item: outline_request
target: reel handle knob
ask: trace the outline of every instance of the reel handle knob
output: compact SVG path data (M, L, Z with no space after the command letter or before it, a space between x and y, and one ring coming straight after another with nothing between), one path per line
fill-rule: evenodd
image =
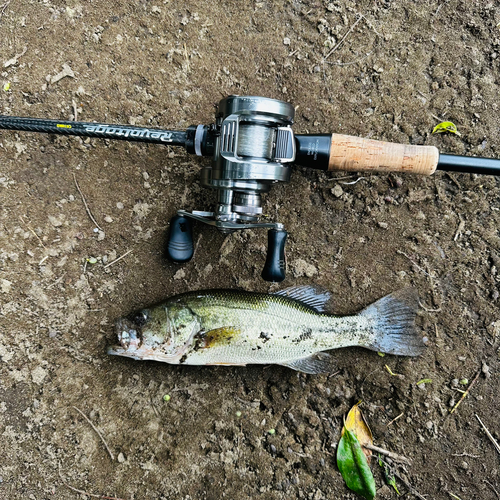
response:
M261 276L265 281L276 282L282 282L285 278L286 267L285 264L285 245L288 233L283 229L270 229L268 232L268 248L266 260Z
M167 248L166 252L167 256L171 261L181 263L189 261L192 257L194 252L192 229L192 224L189 218L180 215L176 215L171 219L169 233L167 239Z

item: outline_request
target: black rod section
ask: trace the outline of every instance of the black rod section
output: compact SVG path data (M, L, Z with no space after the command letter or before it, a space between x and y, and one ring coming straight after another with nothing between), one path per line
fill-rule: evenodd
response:
M437 170L461 172L464 173L470 173L500 176L500 160L480 157L472 157L444 154L440 154L437 166Z
M67 135L102 138L161 144L165 145L186 146L187 135L187 131L175 131L152 128L137 127L126 125L118 125L98 123L67 121L5 116L0 114L0 129L49 133L63 135Z
M323 170L328 170L332 137L332 134L314 134L300 135L295 135L296 153L295 164L311 168Z

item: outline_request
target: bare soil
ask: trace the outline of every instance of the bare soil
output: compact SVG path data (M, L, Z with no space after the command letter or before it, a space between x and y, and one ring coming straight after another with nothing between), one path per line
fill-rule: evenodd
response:
M182 291L226 287L270 292L279 288L260 279L267 236L265 231L242 232L225 238L209 227L196 226L197 250L193 261L178 267L163 258L168 221L178 208L208 210L215 199L197 183L202 161L177 148L1 131L0 146L0 499L70 499L86 497L70 488L121 499L314 499L353 498L337 470L335 455L344 413L360 399L378 445L411 458L414 463L399 472L426 499L496 499L500 493L499 456L476 419L476 414L499 440L500 242L500 181L493 177L439 172L431 177L329 174L297 167L289 184L276 186L266 198L264 212L289 230L287 280L278 287L316 283L333 291L339 314L353 313L391 291L409 285L417 287L422 301L417 324L429 341L425 354L417 359L397 358L355 348L334 352L338 373L310 377L282 367L181 367L109 357L105 347L114 341L113 322L118 317ZM500 6L494 1L436 0L203 2L199 0L110 2L8 0L0 5L0 114L66 119L91 120L178 129L213 121L213 105L228 94L261 95L290 101L297 107L296 132L339 132L397 142L436 145L442 152L493 157L500 156L499 103ZM380 498L397 498L376 463L372 464ZM455 122L462 135L431 135L432 128L443 118ZM75 183L75 177L102 232L90 221ZM96 432L74 407L79 408L102 434L114 455L113 461ZM455 413L449 412L479 371L479 378ZM55 81L66 64L74 74ZM398 479L398 488L408 499L414 496ZM112 266L104 266L131 249L131 253Z

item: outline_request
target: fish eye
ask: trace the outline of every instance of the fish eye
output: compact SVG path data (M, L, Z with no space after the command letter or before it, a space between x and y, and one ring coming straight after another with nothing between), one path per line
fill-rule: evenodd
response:
M133 316L133 320L135 324L139 327L143 326L148 320L148 314L142 311Z

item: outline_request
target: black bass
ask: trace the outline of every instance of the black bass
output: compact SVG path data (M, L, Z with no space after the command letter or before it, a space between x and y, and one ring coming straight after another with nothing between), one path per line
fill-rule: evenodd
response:
M142 360L155 360L174 364L197 365L224 365L277 364L310 374L323 373L331 370L330 356L322 351L351 346L361 346L375 351L406 356L415 356L422 353L424 346L422 337L415 329L414 322L419 299L415 290L408 288L391 294L360 311L357 315L338 317L326 312L331 293L316 286L299 286L286 289L273 294L254 293L230 290L209 290L186 293L172 297L163 303L118 320L116 324L116 331L120 345L110 347L107 353Z

